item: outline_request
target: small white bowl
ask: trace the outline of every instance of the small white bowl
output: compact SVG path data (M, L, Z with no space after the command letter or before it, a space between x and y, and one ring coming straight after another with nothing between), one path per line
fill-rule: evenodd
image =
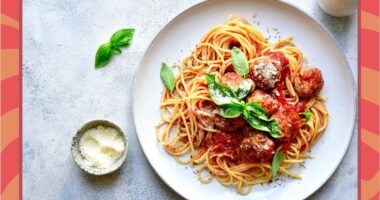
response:
M125 133L115 124L107 120L102 120L98 119L100 120L95 120L85 123L77 132L72 141L71 150L73 158L77 165L86 172L93 175L103 175L111 173L119 169L126 159L128 150L128 139ZM106 168L98 168L92 165L82 154L79 146L79 142L85 131L89 129L96 127L100 125L107 127L115 128L119 133L122 137L124 142L124 149L123 153L120 158L117 159L110 167Z

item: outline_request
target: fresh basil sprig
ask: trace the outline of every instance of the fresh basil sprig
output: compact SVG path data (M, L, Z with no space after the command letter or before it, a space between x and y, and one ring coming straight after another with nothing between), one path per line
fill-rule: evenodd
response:
M110 39L107 43L101 45L98 49L96 53L95 62L95 68L98 69L103 67L109 63L113 55L122 53L120 48L129 46L133 38L134 33L135 29L121 29L113 34Z
M270 119L268 118L266 112L265 114L251 110L249 107L245 106L245 110L244 108L243 113L245 119L250 125L252 127L258 130L265 131L263 132L268 132L271 137L276 138L282 138L283 136L281 129L278 123L275 119ZM263 108L260 105L261 109ZM249 102L252 103L254 102Z
M270 133L271 131L268 126L268 123L266 121L262 120L253 113L246 109L245 110L244 108L243 113L245 119L251 127L255 128L255 129Z
M272 176L275 176L276 175L281 164L284 159L284 155L282 151L279 151L275 153L273 157L271 169Z
M101 45L98 49L96 55L95 64L95 68L97 69L102 67L109 63L110 60L113 54L113 52L112 48L111 48L109 43L108 43Z
M213 100L215 104L220 105L238 103L240 102L237 96L228 85L225 85L218 82L213 74L205 74L206 79L208 84L208 88L211 99Z
M282 138L284 136L281 130L281 128L278 123L275 119L271 119L268 123L267 125L270 130L270 135L274 138Z
M256 116L262 120L266 121L270 121L270 119L268 117L266 112L258 103L254 102L247 102L245 106L246 110L248 110L255 114Z
M305 116L306 120L305 119L305 124L310 120L312 113L308 107L304 112L300 113L301 114Z
M235 72L244 77L248 75L249 71L249 68L247 60L244 53L238 48L237 47L233 47L231 50L231 60L232 64L234 67Z
M134 32L136 30L132 29L121 29L113 34L110 39L110 42L113 48L118 49L119 49L122 47L128 47L130 44L133 38Z
M243 110L243 105L235 103L231 104L227 104L221 105L217 108L219 108L219 112L218 114L225 118L234 118L238 117L242 114Z
M275 119L270 119L264 109L258 104L254 102L250 102L246 103L242 101L248 94L252 86L252 82L249 87L239 87L235 92L227 85L222 84L218 82L213 74L206 74L205 76L208 84L208 88L210 96L214 103L218 105L219 110L218 114L226 118L236 118L242 114L250 126L258 130L264 131L274 138L279 138L283 137L281 130L279 125ZM249 85L249 81L239 84L245 84ZM239 88L242 89L239 93Z
M239 100L243 100L249 93L253 85L253 81L250 79L245 79L240 82L236 91L234 91L236 95Z
M162 82L169 91L172 92L174 88L176 83L176 79L172 70L168 66L166 63L162 63L162 64L160 72L160 77Z

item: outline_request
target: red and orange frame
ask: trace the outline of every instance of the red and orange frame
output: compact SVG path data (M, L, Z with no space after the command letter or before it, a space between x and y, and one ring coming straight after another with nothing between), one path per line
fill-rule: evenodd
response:
M359 130L359 174L358 178L359 188L358 187L359 197L364 200L371 199L377 200L380 199L380 158L380 136L379 132L380 116L380 83L379 79L380 73L379 61L380 53L379 49L380 43L380 19L379 11L380 7L379 0L361 0L359 4L359 78L359 122L358 126Z
M1 0L1 114L1 133L0 137L1 145L1 200L11 200L22 199L22 16L22 5L21 0ZM359 117L358 125L359 133L359 156L358 197L363 200L371 199L375 200L380 199L380 136L379 132L380 116L380 82L379 78L380 74L379 60L380 54L379 48L380 44L380 18L379 11L380 7L379 0L361 0L358 7L359 21L359 85L358 89Z
M0 56L1 64L1 136L0 134L1 148L1 200L16 200L22 198L22 112L22 17L21 13L22 9L22 5L21 0L1 0L1 58Z

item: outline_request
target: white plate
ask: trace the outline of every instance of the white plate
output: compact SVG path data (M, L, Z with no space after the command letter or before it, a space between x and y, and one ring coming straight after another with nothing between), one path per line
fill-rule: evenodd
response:
M245 1L223 0L213 0L198 4L182 13L165 26L152 42L143 59L136 75L133 96L133 110L135 126L140 143L150 163L162 179L172 188L185 198L194 199L304 199L317 190L334 172L343 158L351 139L356 118L356 100L352 74L344 56L331 36L324 28L300 10L281 2L253 0ZM228 14L234 13L253 22L253 14L257 14L256 20L261 21L258 27L264 35L268 35L266 28L278 28L282 38L289 36L294 36L294 40L297 45L309 59L309 65L321 67L325 81L325 85L322 94L329 96L326 105L332 117L324 134L313 148L311 154L316 157L306 161L305 167L293 167L292 171L302 176L303 180L297 180L284 177L278 181L268 184L254 186L252 192L247 196L242 196L237 193L235 187L225 187L215 180L210 184L203 184L198 181L192 167L179 164L168 154L157 141L155 133L155 125L161 120L159 105L161 93L163 86L160 80L160 69L162 61L170 64L177 63L189 54L205 33L214 26L224 23Z

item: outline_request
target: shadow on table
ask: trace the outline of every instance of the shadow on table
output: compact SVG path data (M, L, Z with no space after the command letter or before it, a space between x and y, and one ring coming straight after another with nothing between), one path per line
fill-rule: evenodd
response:
M351 27L354 22L354 16L350 15L351 16L341 17L334 17L324 13L320 12L319 15L320 18L322 22L329 30L333 30L334 33L341 34L347 33L349 28Z
M333 34L340 45L341 45L342 49L346 49L347 42L350 36L348 33L349 33L353 26L357 28L356 22L357 18L357 13L354 14L349 16L343 17L336 17L329 15L325 13L320 9L317 9L314 14L315 18L319 21Z
M95 176L82 171L81 174L84 179L88 184L93 185L104 188L112 187L117 181L119 178L123 170L121 167L120 169L112 173L105 175L99 176Z

